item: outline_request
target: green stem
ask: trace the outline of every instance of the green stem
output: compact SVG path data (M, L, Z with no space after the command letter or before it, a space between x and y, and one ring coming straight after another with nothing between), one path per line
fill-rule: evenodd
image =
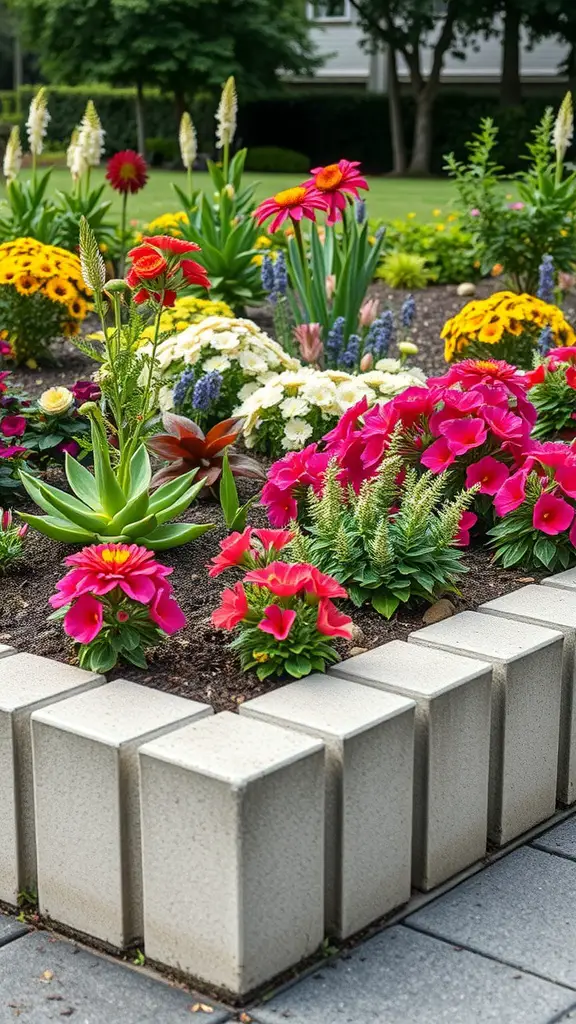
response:
M187 184L188 188L189 204L191 208L193 201L192 180L192 168L190 165L187 169Z
M301 227L300 222L294 220L292 221L294 228L295 236L300 254L304 270L306 270L306 256Z
M140 437L150 418L152 410L150 406L150 397L156 364L156 354L160 333L160 323L165 293L164 289L160 295L159 303L156 316L154 335L148 373L140 408L140 412L133 427L131 436L125 447L125 451L121 453L120 465L121 473L121 481L127 476L131 457L140 444Z
M33 189L36 190L37 181L36 158L36 153L37 152L33 151L32 156L32 177Z
M229 163L229 141L227 137L223 149L223 176L226 184L228 183Z
M119 276L124 277L125 256L126 246L126 230L127 208L127 202L128 194L126 190L122 196L121 227L120 255L119 270Z

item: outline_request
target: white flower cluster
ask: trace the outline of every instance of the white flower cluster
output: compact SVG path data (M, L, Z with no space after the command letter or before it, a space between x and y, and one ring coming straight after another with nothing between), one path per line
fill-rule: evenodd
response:
M398 360L384 359L371 371L357 375L335 370L321 371L301 366L296 370L287 371L271 376L263 386L248 383L239 395L242 403L233 414L245 417L244 438L247 447L269 450L271 454L280 454L276 449L297 450L318 439L340 418L345 411L366 396L369 405L385 402L412 386L422 386L426 379L422 371L416 368L405 371Z
M160 370L167 382L160 395L161 409L166 411L173 407L172 390L174 382L185 368L191 366L197 369L198 374L216 370L223 376L223 391L230 391L232 398L231 406L248 396L244 386L253 390L266 383L269 378L284 370L294 370L300 367L299 361L291 357L253 322L247 319L212 316L190 326L181 332L160 342L155 353ZM152 352L149 344L139 350L144 354Z
M47 95L45 87L41 87L37 94L32 99L29 110L29 115L26 124L26 128L30 151L33 155L37 156L41 154L43 149L43 141L47 131L47 126L50 119L50 115L47 106Z
M12 127L6 149L3 162L3 173L8 183L16 179L20 171L22 163L22 152L19 127L16 125Z

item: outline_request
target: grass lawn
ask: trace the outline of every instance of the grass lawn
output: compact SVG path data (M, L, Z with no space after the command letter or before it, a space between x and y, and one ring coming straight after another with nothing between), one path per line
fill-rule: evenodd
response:
M397 179L382 177L369 178L368 211L370 217L385 220L404 218L408 212L414 212L422 223L432 220L432 209L440 208L443 214L450 212L455 198L455 189L452 183L445 179ZM178 182L183 189L187 186L185 172L152 170L148 183L144 190L129 199L128 208L129 218L147 222L162 213L179 209L179 203L171 187L171 181ZM256 197L259 201L283 189L299 184L301 178L294 175L247 173L244 179L246 183L257 182ZM52 189L69 189L70 177L66 169L55 169L52 173ZM210 179L207 173L195 173L194 180L197 188L200 184L205 191L210 191ZM119 215L121 199L110 187L106 194L113 199L113 210ZM93 181L102 180L104 173L102 168L93 173ZM0 201L4 196L5 190L3 182L0 186Z

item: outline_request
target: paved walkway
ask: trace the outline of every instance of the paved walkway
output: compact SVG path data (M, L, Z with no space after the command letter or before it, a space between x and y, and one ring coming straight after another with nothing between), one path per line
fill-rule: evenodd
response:
M195 996L43 932L30 932L12 919L0 916L0 1024L17 1020L23 1024L71 1019L72 1024L174 1024L198 1022L225 1024L244 1019L259 1024L535 1024L576 1023L576 815L491 866L342 957L328 963L262 1005L246 1010L242 1019L237 1012L215 1007L211 1000Z

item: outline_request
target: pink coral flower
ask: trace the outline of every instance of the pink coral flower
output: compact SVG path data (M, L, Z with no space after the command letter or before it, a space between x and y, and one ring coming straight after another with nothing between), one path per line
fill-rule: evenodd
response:
M555 480L565 494L572 498L576 498L576 465L570 464L557 467L555 474Z
M533 527L548 535L554 536L566 530L572 523L575 513L574 508L561 498L549 493L543 493L535 504L533 512Z
M286 189L263 201L254 212L257 223L261 224L269 218L274 217L269 227L270 233L274 233L288 217L295 222L300 222L304 217L314 222L317 210L327 211L329 206L326 196L316 188L305 185Z
M464 419L456 419L445 421L441 426L441 432L446 439L451 450L456 456L480 446L486 441L487 435L486 427L482 419L477 416Z
M245 591L242 583L238 582L233 588L228 588L223 591L219 608L215 609L211 615L211 619L214 626L228 630L232 630L247 616L249 609Z
M303 590L310 579L311 566L297 563L291 564L279 561L271 562L267 567L252 570L247 573L244 579L245 583L250 583L269 589L276 597L291 597Z
M246 564L246 556L251 553L252 531L248 526L242 533L234 532L220 542L220 553L215 556L211 559L211 566L208 573L209 577L215 577L230 567Z
M264 611L264 617L258 624L259 629L274 636L276 640L281 641L285 640L289 634L296 617L296 611L289 609L282 609L277 604L273 604L266 607Z
M63 624L65 632L78 643L88 644L96 637L102 628L103 620L103 604L90 594L84 593L71 606L64 618Z
M368 185L365 179L359 171L360 162L342 159L337 163L312 169L310 173L314 176L303 184L318 189L326 198L328 206L328 214L327 223L330 225L340 221L347 202L346 194L358 198L358 189L368 190Z
M298 506L296 501L289 489L282 489L275 484L269 481L264 487L262 493L262 504L266 506L268 518L272 526L281 528L289 524L292 520L296 518L298 513Z
M504 464L491 456L485 456L485 457L467 467L466 474L466 486L469 490L472 486L479 484L479 493L483 493L493 495L502 487L509 475L509 470Z
M352 619L339 611L329 598L325 598L320 601L318 607L317 628L320 633L332 637L342 637L346 639L350 639L352 631Z
M170 635L185 627L187 620L182 610L173 595L171 587L167 585L163 587L159 587L150 605L150 617L166 634Z
M155 561L154 553L136 544L109 543L85 547L81 551L66 558L64 563L74 567L55 587L60 592L49 599L53 608L59 608L86 593L103 596L117 587L131 599L147 605L155 596L159 586L170 586L163 581L174 570Z
M454 463L455 459L455 455L445 437L439 438L428 447L423 454L420 461L427 469L436 474L441 472Z
M502 439L508 441L519 440L524 434L529 433L528 425L518 416L509 411L496 407L494 408L484 408L482 411L482 416L492 432Z
M456 545L459 547L465 547L469 546L470 540L470 531L476 523L478 518L476 514L470 511L466 511L462 513L460 520L458 532L456 539Z
M295 534L290 530L272 530L263 528L252 531L254 535L259 541L267 554L270 550L279 551L286 547L294 538Z
M498 516L502 517L513 511L517 508L524 502L526 495L526 483L528 475L528 469L523 469L510 476L503 484L495 495L494 506L496 512Z

